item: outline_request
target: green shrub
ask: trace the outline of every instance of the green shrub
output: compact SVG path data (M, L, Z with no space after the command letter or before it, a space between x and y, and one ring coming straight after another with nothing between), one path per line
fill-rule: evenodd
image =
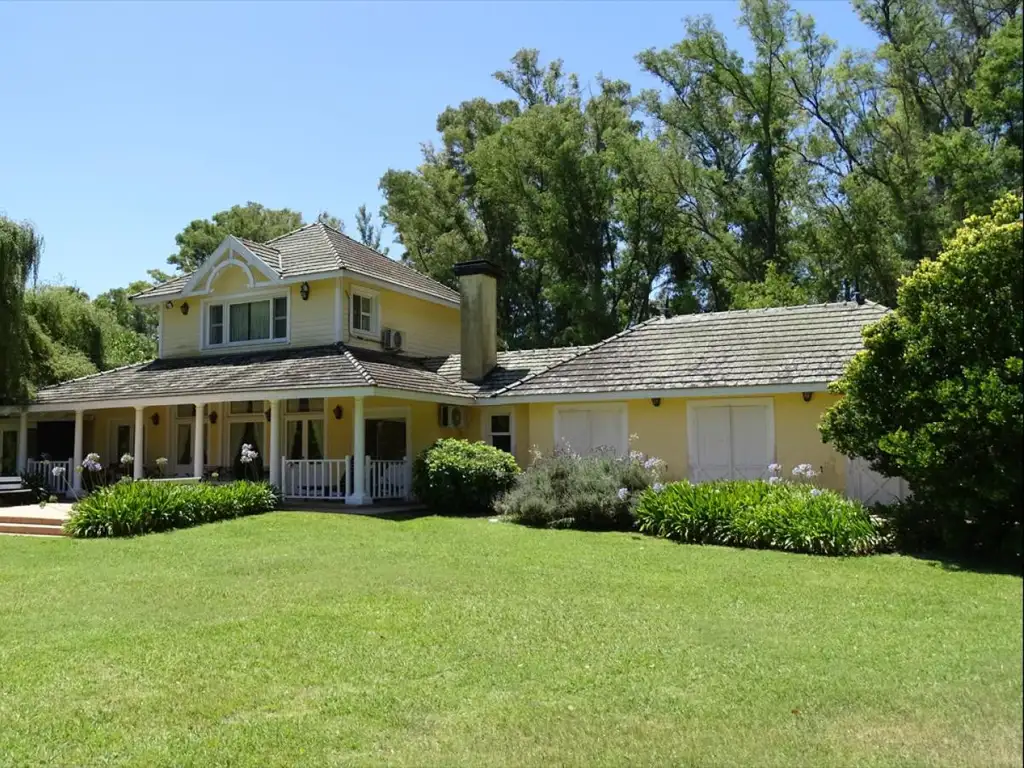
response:
M72 536L83 538L114 536L129 536L197 525L208 522L267 512L276 508L278 500L273 488L267 484L241 481L222 485L173 483L125 480L97 490L74 505L71 515L65 525L65 531Z
M836 388L845 396L823 416L822 435L846 455L864 457L883 475L905 477L914 494L915 508L899 515L908 525L904 540L937 543L953 555L1019 556L1024 495L1024 294L1021 196L1009 195L996 202L991 216L968 218L937 260L926 260L900 285L899 308L865 331L865 350L851 361Z
M417 456L413 466L413 491L416 497L435 513L450 515L480 515L490 513L497 498L511 487L519 471L514 456L484 443L449 438L440 440Z
M772 484L761 480L715 481L696 485L686 481L670 484L659 490L650 489L641 494L636 510L639 531L687 542L773 549L828 555L859 555L879 551L885 544L883 537L867 511L860 503L849 500L832 491L817 489L807 485L782 482Z
M497 504L498 511L512 521L525 525L552 528L576 528L592 530L630 530L634 523L632 507L638 494L656 481L661 464L658 459L649 459L636 452L625 458L606 453L582 457L560 449L550 456L538 459L517 479L515 485Z

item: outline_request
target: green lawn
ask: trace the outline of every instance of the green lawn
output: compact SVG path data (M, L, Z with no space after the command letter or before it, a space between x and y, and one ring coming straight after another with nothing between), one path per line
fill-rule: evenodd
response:
M934 563L893 556L846 560L682 545L631 535L539 531L485 521L426 518L405 523L328 514L279 513L131 540L81 541L0 537L0 765L288 766L353 765L778 765L1021 765L1022 740L1022 593L1018 577L946 570Z

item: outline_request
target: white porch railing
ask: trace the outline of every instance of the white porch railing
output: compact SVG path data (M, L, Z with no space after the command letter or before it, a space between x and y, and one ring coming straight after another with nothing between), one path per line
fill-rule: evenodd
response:
M282 470L281 491L284 498L303 499L331 499L342 500L352 493L350 476L346 469L349 463L349 457L342 459L304 460L289 460L282 457Z
M281 491L283 497L293 499L308 499L343 500L354 493L352 475L346 470L350 463L350 456L343 459L308 460L290 460L282 458ZM411 463L408 459L396 460L380 460L367 457L364 466L364 492L372 499L405 499L411 496Z
M27 459L27 472L31 475L40 475L45 482L47 489L55 494L64 495L69 494L73 477L73 459L60 461ZM55 475L53 471L55 467L63 468L63 472Z
M367 457L365 471L365 490L374 500L381 499L408 499L411 494L411 463L407 458L399 460L380 460Z

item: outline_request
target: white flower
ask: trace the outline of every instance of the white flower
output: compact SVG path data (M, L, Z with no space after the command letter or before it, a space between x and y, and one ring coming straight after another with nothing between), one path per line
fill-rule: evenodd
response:
M214 481L215 480L219 479L219 473L217 472L213 472L211 473L211 477Z
M156 464L161 467L167 465L168 461L169 460L165 457L158 457L155 461Z
M768 483L771 484L777 484L782 482L782 478L778 476L772 476L768 478Z
M664 488L663 484L659 482L655 482L652 487L653 491L657 492L661 492Z
M129 453L124 453L120 458L120 464L129 464L134 462L134 457Z
M768 466L768 471L773 474L777 474L781 472L782 468L781 464L777 463L773 463Z
M52 475L55 477L62 477L65 473L65 466L54 466L52 469Z
M617 495L620 501L624 501L628 498L629 492L627 488L623 487L618 489Z
M822 494L823 492L821 489L817 488L813 488L810 492L811 497L816 497Z

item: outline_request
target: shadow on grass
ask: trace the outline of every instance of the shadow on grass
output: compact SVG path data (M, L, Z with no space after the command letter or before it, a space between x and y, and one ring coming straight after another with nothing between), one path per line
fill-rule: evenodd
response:
M940 552L896 552L907 557L928 562L929 566L951 572L970 572L990 574L1022 576L1022 565L1020 561L1010 561L1006 562L986 560L978 557L958 556Z

